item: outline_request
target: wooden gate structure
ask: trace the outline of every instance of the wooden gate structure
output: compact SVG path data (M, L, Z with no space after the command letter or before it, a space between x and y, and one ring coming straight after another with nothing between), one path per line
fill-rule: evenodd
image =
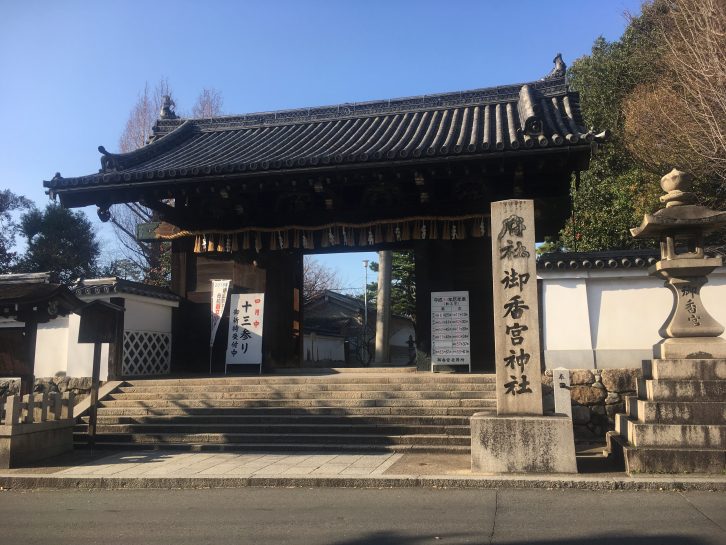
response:
M574 173L587 169L593 145L605 138L583 128L578 93L569 90L560 56L552 72L539 81L491 88L378 101L199 119L179 119L170 100L165 103L149 144L131 153L113 154L101 147L101 171L86 176L65 178L58 174L43 185L67 207L97 205L100 219L108 219L110 205L135 201L155 211L160 222L141 235L173 242L172 290L184 299L176 322L174 370L203 370L207 364L211 278L231 278L233 290L266 293L266 320L263 340L265 368L299 366L302 360L302 258L305 253L409 248L415 252L418 295L418 349L430 353L430 291L468 290L470 295L473 370L492 371L493 339L489 218L490 202L511 198L535 199L537 237L557 233L570 213L570 189ZM225 323L218 330L226 336Z

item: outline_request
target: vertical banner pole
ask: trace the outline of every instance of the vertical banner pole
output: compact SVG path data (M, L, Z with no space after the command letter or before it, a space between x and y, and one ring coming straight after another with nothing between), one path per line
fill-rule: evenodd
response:
M213 346L217 330L223 314L226 304L227 295L231 281L227 279L225 280L211 280L212 285L211 300L211 330L210 339L209 362L209 374L212 375ZM225 375L226 373L226 365L225 367Z

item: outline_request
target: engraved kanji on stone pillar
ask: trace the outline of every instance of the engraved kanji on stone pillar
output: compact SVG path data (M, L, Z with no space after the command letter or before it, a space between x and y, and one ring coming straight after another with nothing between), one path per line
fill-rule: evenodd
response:
M542 415L539 327L534 227L534 206L532 200L507 200L491 203L492 262L497 411L498 415Z

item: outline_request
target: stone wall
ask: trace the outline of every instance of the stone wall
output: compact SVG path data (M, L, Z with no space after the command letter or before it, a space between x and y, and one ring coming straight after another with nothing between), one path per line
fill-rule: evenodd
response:
M14 395L19 393L20 387L20 379L7 379L3 378L5 379L0 379L0 396L7 395Z
M642 375L641 369L608 369L598 370L576 369L570 370L572 414L575 439L582 442L593 441L603 441L607 431L614 429L614 414L625 412L624 396L636 394L638 380ZM545 414L554 414L554 397L552 385L552 370L547 370L542 378L543 388L543 401Z
M77 404L87 396L90 392L92 380L91 377L77 377L58 376L54 377L36 378L34 384L34 393L55 392L64 393L68 391L74 394L74 403ZM20 383L19 379L0 379L0 396L5 395L15 395L19 393Z

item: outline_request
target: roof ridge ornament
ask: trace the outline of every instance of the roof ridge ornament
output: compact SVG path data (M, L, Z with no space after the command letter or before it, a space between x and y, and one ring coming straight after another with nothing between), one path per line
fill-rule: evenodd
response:
M163 101L159 115L161 119L177 119L178 117L175 112L174 109L176 105L170 95L163 95Z
M540 81L545 81L558 78L564 77L566 74L567 65L563 60L561 52L557 54L553 60L554 66L552 70L544 77Z

